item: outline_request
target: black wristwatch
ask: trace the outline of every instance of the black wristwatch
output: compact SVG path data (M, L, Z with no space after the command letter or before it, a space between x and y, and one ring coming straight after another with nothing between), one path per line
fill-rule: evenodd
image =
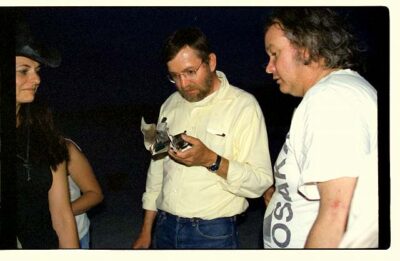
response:
M217 159L216 160L211 166L207 167L208 170L215 173L216 172L217 172L220 166L221 160L222 159L220 155L217 155Z

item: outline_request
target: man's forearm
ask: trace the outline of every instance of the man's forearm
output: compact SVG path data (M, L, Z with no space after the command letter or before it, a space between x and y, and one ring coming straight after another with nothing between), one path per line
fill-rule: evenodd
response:
M344 232L344 226L332 220L320 218L317 218L308 236L307 240L305 244L305 248L337 248L343 236Z
M349 177L345 177L317 183L320 196L320 204L317 217L308 236L305 246L307 248L337 248L339 245L346 229L348 216L353 194L357 179Z
M149 210L145 210L144 218L142 226L141 233L150 233L151 235L152 229L157 212L155 211Z

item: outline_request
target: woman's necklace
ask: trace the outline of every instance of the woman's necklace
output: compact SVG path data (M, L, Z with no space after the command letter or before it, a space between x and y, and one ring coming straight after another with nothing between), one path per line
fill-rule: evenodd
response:
M30 124L28 124L27 129L27 139L26 152L26 156L25 158L18 154L17 153L17 157L21 159L23 162L23 166L25 170L25 172L27 176L27 179L28 183L31 179L31 177L30 172L32 168L32 165L30 161ZM30 107L28 104L27 110L28 120L30 117Z

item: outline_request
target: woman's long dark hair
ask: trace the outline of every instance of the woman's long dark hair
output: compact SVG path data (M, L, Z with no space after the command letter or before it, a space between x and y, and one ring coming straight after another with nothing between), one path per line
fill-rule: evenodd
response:
M51 110L43 103L36 101L32 103L26 104L22 104L18 113L19 125L16 132L18 149L19 156L30 162L26 164L45 164L50 166L54 171L57 170L57 165L63 162L69 160L69 156L65 141L59 130L55 127Z

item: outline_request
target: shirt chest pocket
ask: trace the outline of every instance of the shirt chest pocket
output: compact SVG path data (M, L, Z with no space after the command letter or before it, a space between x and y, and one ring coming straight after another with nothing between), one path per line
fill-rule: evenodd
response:
M218 154L223 155L227 154L226 153L226 148L230 139L228 131L229 129L229 124L228 124L222 120L222 121L211 120L207 125L204 139L204 143L212 150Z

